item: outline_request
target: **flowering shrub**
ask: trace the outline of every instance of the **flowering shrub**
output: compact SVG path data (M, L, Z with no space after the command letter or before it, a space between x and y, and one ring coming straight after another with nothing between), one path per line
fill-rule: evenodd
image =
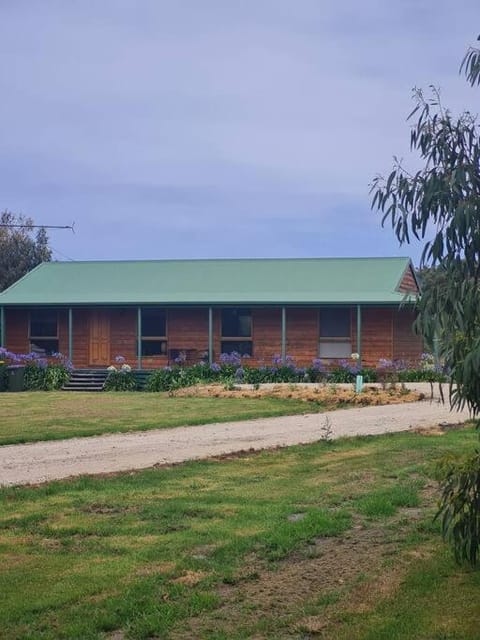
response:
M320 359L314 359L310 367L297 367L293 356L286 356L284 363L280 355L274 355L270 366L263 365L256 367L248 365L248 357L236 353L220 355L220 363L207 364L205 361L187 368L178 364L153 371L147 379L145 388L149 391L172 391L176 389L201 383L216 382L222 382L230 385L243 383L255 385L264 383L335 382L354 382L357 373L363 373L365 381L375 381L375 371L368 369L360 370L359 366L343 361L331 369L326 369Z
M138 384L134 373L130 365L126 362L126 358L121 355L117 355L114 359L115 363L120 366L111 365L107 368L108 374L105 382L104 389L107 391L133 391L138 390Z
M36 356L36 354L26 354L29 358L25 363L25 390L59 390L68 380L73 367L70 361L62 353L54 353L48 362L45 358Z
M202 362L189 367L184 367L178 364L172 367L169 366L153 371L147 379L145 388L149 391L173 391L176 389L189 386L203 382L212 382L219 381L232 376L227 374L228 367L222 366L215 363L210 364Z
M138 389L137 381L134 374L131 369L125 369L121 368L121 369L110 370L106 379L104 387L105 391L134 391Z
M218 363L201 362L187 367L182 357L174 365L155 370L146 379L145 389L149 391L169 391L201 383L222 382L232 385L243 383L255 385L266 383L354 383L357 375L362 375L365 383L378 381L384 383L429 381L447 381L447 374L436 364L432 354L423 353L418 363L408 363L400 360L380 359L376 368L360 368L358 354L353 354L349 360L341 360L327 368L319 358L315 358L309 367L297 367L294 358L287 355L284 362L280 355L275 354L270 365L251 366L248 362L248 357L235 353L221 355ZM66 383L73 365L60 353L55 354L48 360L35 354L15 354L0 347L0 391L5 391L8 383L7 366L25 366L25 388L31 390L44 390L59 389ZM112 391L131 391L139 388L135 373L122 355L117 355L109 368L105 389Z
M408 382L418 382L422 381L429 382L445 382L448 378L447 374L442 367L436 364L433 354L423 353L420 358L420 362L410 363L400 360L380 359L377 366L377 372L378 380L385 383Z
M8 384L7 367L25 367L25 371L24 386L25 390L54 390L59 389L68 381L70 373L73 368L71 363L62 353L55 353L47 359L34 352L26 354L18 354L11 352L4 348L0 348L0 369L0 391L7 391Z

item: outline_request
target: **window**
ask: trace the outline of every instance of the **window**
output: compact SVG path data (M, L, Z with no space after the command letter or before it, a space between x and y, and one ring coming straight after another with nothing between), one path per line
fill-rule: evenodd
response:
M222 353L229 353L236 352L242 355L252 355L253 350L252 333L252 315L250 309L240 308L228 308L222 310L221 347Z
M167 352L166 310L155 308L146 308L142 310L142 322L141 327L142 331L141 340L141 348L142 356L165 356Z
M331 308L320 310L320 317L319 356L326 359L349 358L352 352L351 333L351 313L349 308Z
M50 355L59 351L58 328L58 314L56 310L48 309L31 310L30 317L30 325L29 329L30 343L30 350L41 355Z

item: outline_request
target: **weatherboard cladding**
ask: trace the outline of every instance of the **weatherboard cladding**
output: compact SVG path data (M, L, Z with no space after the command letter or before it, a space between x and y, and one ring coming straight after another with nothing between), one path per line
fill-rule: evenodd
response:
M375 304L399 304L405 299L405 274L413 274L410 260L406 258L319 258L313 259L178 260L146 261L126 261L54 262L41 264L0 295L0 305L96 305L154 304L171 305L196 304L343 304L352 303ZM416 282L414 276L407 275L409 284Z
M362 309L362 363L366 366L376 366L380 358L414 361L418 360L423 350L422 339L412 334L412 325L415 315L410 307L399 308L367 306ZM318 355L318 342L322 311L312 307L288 307L286 311L286 353L294 357L299 366L309 366ZM208 310L206 306L194 308L168 308L167 313L167 336L169 349L184 350L194 349L197 359L208 349ZM281 353L281 308L272 306L252 308L253 342L253 356L248 362L253 366L272 362L272 355ZM129 364L137 364L137 309L124 307L105 310L110 326L110 356L123 355ZM90 359L90 331L92 308L74 308L73 313L73 347L72 360L76 368L88 368L93 365ZM17 307L7 309L6 318L7 349L19 353L30 352L28 330L30 309ZM59 310L58 317L59 351L68 354L68 311L64 308ZM216 360L222 351L221 326L221 309L213 309L213 353ZM141 364L142 368L149 369L167 365L169 361L167 356L143 357ZM357 321L356 308L351 308L351 343L354 350L357 344ZM111 364L110 359L105 365Z

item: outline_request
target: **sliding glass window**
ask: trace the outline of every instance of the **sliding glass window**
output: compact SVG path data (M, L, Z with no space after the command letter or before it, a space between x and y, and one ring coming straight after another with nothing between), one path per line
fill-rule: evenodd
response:
M226 308L222 309L221 344L221 353L228 353L236 352L242 355L253 356L252 323L252 314L250 309L242 308Z
M143 308L141 312L141 348L142 356L167 356L167 329L166 310L158 308Z

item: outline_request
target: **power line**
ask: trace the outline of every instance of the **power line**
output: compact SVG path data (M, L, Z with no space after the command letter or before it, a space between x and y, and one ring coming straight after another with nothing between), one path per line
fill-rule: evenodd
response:
M74 234L75 232L74 227L75 223L73 221L71 225L66 225L62 226L58 225L42 225L24 224L20 224L0 223L0 227L7 228L24 228L31 229L35 228L52 229L70 229Z
M51 245L49 245L50 249L55 253L70 261L76 261L75 259L63 253Z

